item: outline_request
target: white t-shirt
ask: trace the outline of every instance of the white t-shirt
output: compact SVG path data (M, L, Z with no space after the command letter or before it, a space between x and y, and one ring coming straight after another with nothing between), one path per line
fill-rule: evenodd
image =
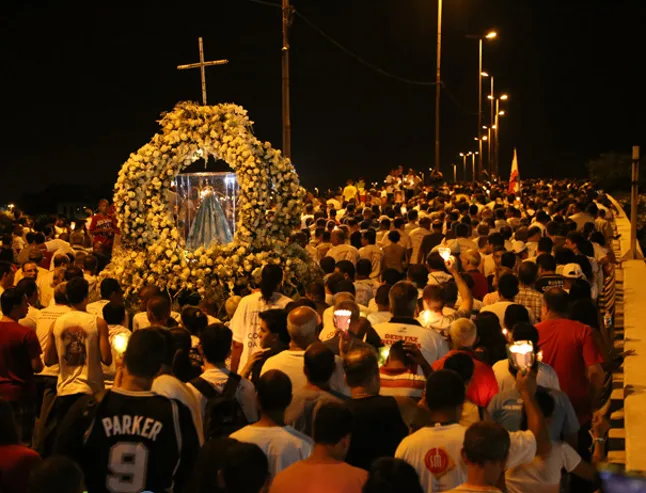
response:
M264 300L260 292L256 292L242 298L232 319L229 326L233 334L233 341L243 344L243 347L238 368L243 369L246 365L248 360L253 354L261 349L258 343L258 331L260 327L260 322L259 313L272 309L283 309L293 300L277 292L274 293L269 303Z
M264 427L249 425L231 434L229 437L243 442L256 444L261 448L268 458L270 475L273 477L281 471L294 463L309 457L313 448L313 441L308 437L289 426L279 427Z
M204 443L202 413L200 402L194 392L194 387L190 387L172 375L160 375L154 379L151 389L154 393L164 396L168 398L175 399L187 406L191 413L200 444Z
M103 318L103 309L109 302L109 300L102 299L88 304L86 308L87 312L93 314L99 318Z
M381 264L383 256L383 251L379 246L375 245L368 245L359 249L358 251L360 258L370 260L372 267L370 278L372 279L376 279L380 276L381 272Z
M69 306L65 305L54 304L41 310L37 322L36 333L43 351L42 357L44 362L44 357L49 339L49 332L52 325L60 316L72 310ZM43 376L52 376L57 377L59 374L59 365L57 364L50 366L46 366L40 374Z
M391 311L375 311L377 312L372 312L366 317L373 326L378 324L385 323L391 320L392 316Z
M532 462L514 467L507 470L505 476L505 481L508 493L523 493L527 492L538 493L558 493L561 479L561 469L565 469L569 473L573 471L582 460L580 456L569 444L561 442L553 442L550 452L546 458L535 457Z
M139 312L133 316L133 331L150 327L151 325L146 312ZM175 311L171 311L171 316L179 325L181 322L181 315ZM98 316L102 317L102 314Z
M405 438L400 444L395 453L395 457L404 459L415 468L419 475L423 491L428 492L440 492L455 488L467 481L467 469L461 458L461 452L467 427L457 424L452 424L423 428ZM511 443L507 465L508 468L530 462L534 459L536 452L536 441L534 436L530 431L510 432Z
M304 372L304 358L305 350L299 350L297 351L287 350L279 353L267 359L264 364L261 371L261 376L269 370L279 370L283 372L290 378L293 389L302 389L307 383L307 378ZM336 368L331 378L330 383L331 390L332 389L350 396L350 393L344 381L343 361L339 356L335 356L335 360Z
M509 363L507 359L496 362L493 366L493 370L497 381L500 393L514 388L516 383L515 379L509 371ZM558 376L552 367L542 362L538 362L537 385L546 388L550 388L560 390L560 386Z
M237 387L235 396L248 422L253 423L259 419L256 400L255 388L252 382L246 379L241 379ZM212 368L202 373L200 377L208 382L219 392L223 392L230 373L228 369ZM189 383L187 386L193 393L196 397L199 403L202 420L204 419L207 401L208 400L199 390Z
M36 331L37 327L37 321L39 317L40 310L37 309L30 305L28 309L28 312L25 318L19 320L18 322L19 324L32 329L32 330Z
M60 368L57 387L57 394L61 396L77 394L104 394L104 381L101 363L97 317L84 311L72 310L60 316L55 322L53 330Z
M428 229L421 227L417 227L409 233L412 246L412 252L410 262L412 264L417 264L417 261L422 242L425 236L432 234Z
M342 244L331 247L326 256L333 257L336 263L343 260L347 260L351 262L354 266L360 258L359 253L357 249L353 246L349 244Z
M88 299L90 302L94 302L98 300L100 296L98 289L97 277L93 275L84 272L84 278L88 283Z
M44 242L47 252L52 252L63 253L65 254L69 253L73 255L75 253L70 244L70 243L60 239L55 239Z
M380 337L383 344L389 346L398 340L402 340L406 343L415 343L428 363L431 364L445 355L449 350L448 343L439 333L434 330L425 328L418 324L403 322L397 322L395 317L393 317L394 321L378 324L373 327Z
M494 274L496 267L495 260L494 262L493 254L487 254L482 257L483 267L483 274L486 278L490 275Z

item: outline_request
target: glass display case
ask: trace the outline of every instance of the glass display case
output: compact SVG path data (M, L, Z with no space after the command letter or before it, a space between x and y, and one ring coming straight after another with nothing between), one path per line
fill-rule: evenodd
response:
M235 233L237 220L237 202L239 189L235 173L231 172L199 172L193 173L179 174L174 181L174 190L169 200L173 209L178 231L186 243L186 250L194 250L201 246L207 248L214 244L226 244L232 242Z

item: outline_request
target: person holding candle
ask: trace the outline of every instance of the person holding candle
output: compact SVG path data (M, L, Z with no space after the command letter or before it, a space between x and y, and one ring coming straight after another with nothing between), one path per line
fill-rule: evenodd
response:
M449 313L444 312L445 299L444 292L442 285L434 284L430 284L424 289L423 296L423 301L425 310L421 313L418 319L421 324L425 327L434 329L442 333L446 333L451 323L460 318L470 318L473 305L473 296L466 282L458 271L456 260L451 256L444 261L447 269L452 276L457 286L460 299L462 300L456 311Z

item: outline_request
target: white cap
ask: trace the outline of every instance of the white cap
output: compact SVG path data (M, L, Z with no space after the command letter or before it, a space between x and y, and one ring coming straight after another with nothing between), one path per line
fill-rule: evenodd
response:
M562 273L563 277L570 279L586 279L584 274L579 264L573 263L569 263L564 266Z

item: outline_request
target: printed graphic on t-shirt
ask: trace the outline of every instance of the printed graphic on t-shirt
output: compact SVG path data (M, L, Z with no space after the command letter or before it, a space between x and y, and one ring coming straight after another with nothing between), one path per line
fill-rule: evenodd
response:
M455 468L456 464L443 448L439 447L440 448L431 448L427 453L424 459L426 468L437 478L440 478Z
M65 350L64 351L64 358L68 366L72 367L83 366L86 360L86 347L85 343L86 339L86 332L80 327L68 327L62 333L62 339Z
M257 311L249 311L249 318L250 322L249 325L249 329L247 335L248 340L247 345L250 349L254 349L258 347L258 341L259 335L257 329L260 325L259 320L259 315L260 311L256 310Z
M398 334L392 333L386 333L382 339L383 344L387 345L391 345L400 340L406 343L415 344L419 348L421 348L421 344L419 341L419 337L416 336L406 335L407 331L405 327L402 327L397 330Z

